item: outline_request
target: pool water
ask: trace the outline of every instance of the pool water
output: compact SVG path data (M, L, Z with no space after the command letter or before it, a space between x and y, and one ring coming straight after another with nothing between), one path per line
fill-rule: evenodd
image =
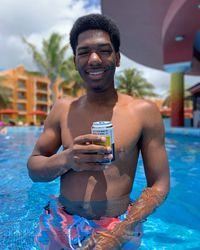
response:
M47 202L49 195L55 195L59 193L59 179L49 183L34 183L29 179L26 167L26 162L35 142L42 130L42 128L28 127L26 128L9 128L7 135L0 135L0 210L0 250L34 250L38 249L33 242L33 238L36 231L39 216ZM138 250L169 250L173 249L180 250L200 250L200 244L200 164L200 137L185 136L185 135L166 134L166 146L169 158L171 177L171 190L167 200L153 215L149 216L147 221L144 225L144 235L141 246ZM133 198L137 197L146 184L143 169L141 157L139 160L138 169L132 193Z

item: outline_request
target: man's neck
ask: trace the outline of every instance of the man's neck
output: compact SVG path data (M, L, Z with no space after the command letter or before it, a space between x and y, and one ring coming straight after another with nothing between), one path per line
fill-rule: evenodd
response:
M114 89L109 89L109 91L101 92L87 91L86 98L85 100L87 104L98 105L108 106L113 105L117 102L118 98L118 96L117 91L113 88Z

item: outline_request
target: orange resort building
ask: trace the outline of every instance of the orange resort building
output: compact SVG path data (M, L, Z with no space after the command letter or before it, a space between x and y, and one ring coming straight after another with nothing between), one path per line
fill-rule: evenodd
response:
M32 73L26 70L22 65L17 68L0 72L0 83L1 89L9 94L9 101L6 107L7 108L0 106L0 121L9 122L14 122L24 124L41 124L44 120L52 105L50 85L50 80L45 76L40 75ZM62 80L58 79L54 86L54 92L56 93L56 97L59 98L69 95L73 84L61 85L62 87L59 86Z

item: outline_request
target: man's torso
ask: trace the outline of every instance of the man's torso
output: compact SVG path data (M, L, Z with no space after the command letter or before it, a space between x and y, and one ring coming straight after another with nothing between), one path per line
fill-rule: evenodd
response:
M61 134L62 144L65 150L72 145L74 138L80 135L91 133L91 126L94 121L111 121L114 128L115 154L115 159L109 167L102 171L88 171L76 172L71 170L61 177L61 195L72 202L71 206L80 207L81 202L83 202L82 210L85 206L85 204L92 202L107 201L116 201L121 199L128 204L129 195L131 191L136 169L139 152L139 141L142 131L141 108L138 108L143 101L139 100L123 95L119 95L117 103L108 107L100 106L95 108L95 106L85 107L82 103L81 99L72 102L67 112L63 112L61 119ZM117 211L117 204L114 203Z

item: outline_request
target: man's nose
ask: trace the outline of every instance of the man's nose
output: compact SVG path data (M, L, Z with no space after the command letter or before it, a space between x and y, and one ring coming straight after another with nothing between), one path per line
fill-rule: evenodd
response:
M93 51L94 52L91 52L89 57L88 64L91 64L93 65L96 64L94 65L98 64L102 63L102 62L101 58L97 52Z

